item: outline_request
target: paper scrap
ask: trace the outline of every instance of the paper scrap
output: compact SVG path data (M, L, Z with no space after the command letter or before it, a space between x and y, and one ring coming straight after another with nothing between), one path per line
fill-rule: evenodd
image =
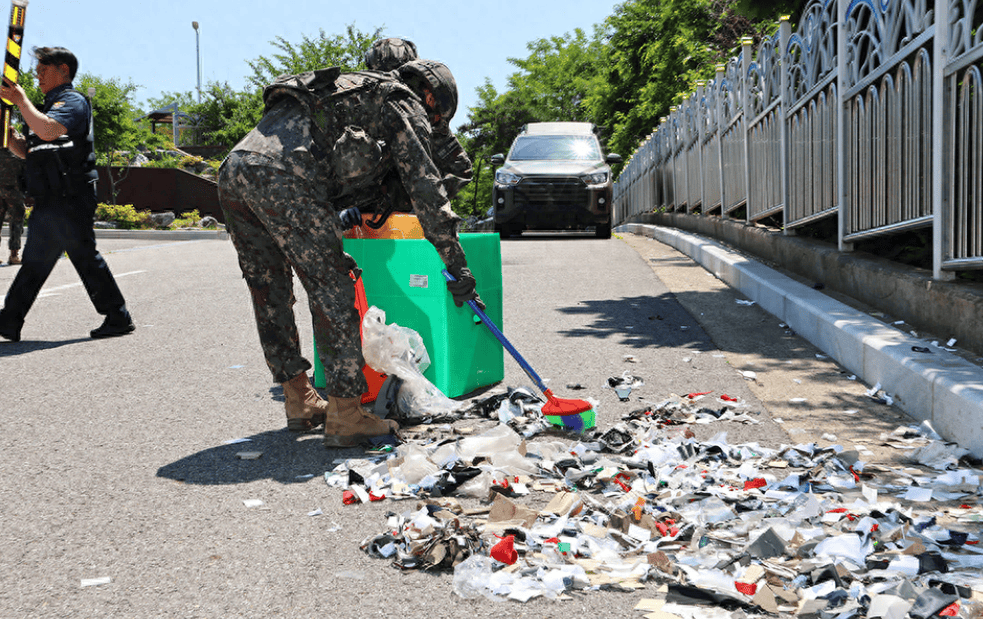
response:
M237 438L235 439L231 439L223 442L223 444L228 445L242 443L247 442L251 442L252 440L253 439L245 438Z
M111 577L98 577L100 578L85 579L81 579L81 587L99 586L111 583Z
M242 501L246 508L253 508L262 506L265 503L259 499L247 499Z
M310 517L319 516L323 514L323 511L319 508L318 508L306 514Z

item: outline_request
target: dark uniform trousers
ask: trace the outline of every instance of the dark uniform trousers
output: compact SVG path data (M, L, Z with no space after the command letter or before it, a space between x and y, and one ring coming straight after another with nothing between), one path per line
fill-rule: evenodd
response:
M97 249L93 225L96 202L94 191L86 189L76 196L35 198L35 205L30 218L30 226L21 266L6 295L4 311L8 318L21 324L62 253L67 253L98 313L104 316L123 311L125 302L107 264Z

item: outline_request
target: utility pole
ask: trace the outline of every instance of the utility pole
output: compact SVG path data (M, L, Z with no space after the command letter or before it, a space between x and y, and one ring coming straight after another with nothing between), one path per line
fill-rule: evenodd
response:
M196 33L196 54L197 76L197 98L198 104L201 104L201 72L200 49L199 24L197 21L193 21L192 26Z

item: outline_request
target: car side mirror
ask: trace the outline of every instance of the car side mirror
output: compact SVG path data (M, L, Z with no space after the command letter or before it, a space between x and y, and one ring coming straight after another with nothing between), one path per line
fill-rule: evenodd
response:
M489 161L494 165L499 166L504 165L505 159L503 154L496 154L491 157Z
M623 158L619 155L614 153L611 153L606 156L605 160L607 164L619 164L623 162Z

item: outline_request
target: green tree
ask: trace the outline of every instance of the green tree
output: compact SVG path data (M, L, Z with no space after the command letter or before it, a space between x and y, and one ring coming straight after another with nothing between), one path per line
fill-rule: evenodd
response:
M725 61L734 54L741 38L749 35L759 41L767 24L744 17L736 0L629 0L616 6L614 14L604 22L609 36L603 55L601 78L596 80L585 103L596 123L610 126L609 148L626 156L631 155L642 140L657 127L660 118L668 114L670 106L683 100L693 90L695 81L712 78L717 63ZM785 8L786 2L772 2L776 8Z
M279 36L271 42L278 52L269 56L261 55L249 63L253 73L246 78L255 87L260 89L274 81L277 76L288 74L295 74L331 66L338 66L344 71L365 70L364 54L371 46L372 42L380 37L383 28L377 28L370 33L362 32L350 23L343 34L327 36L322 28L317 38L305 35L299 44L294 44Z

